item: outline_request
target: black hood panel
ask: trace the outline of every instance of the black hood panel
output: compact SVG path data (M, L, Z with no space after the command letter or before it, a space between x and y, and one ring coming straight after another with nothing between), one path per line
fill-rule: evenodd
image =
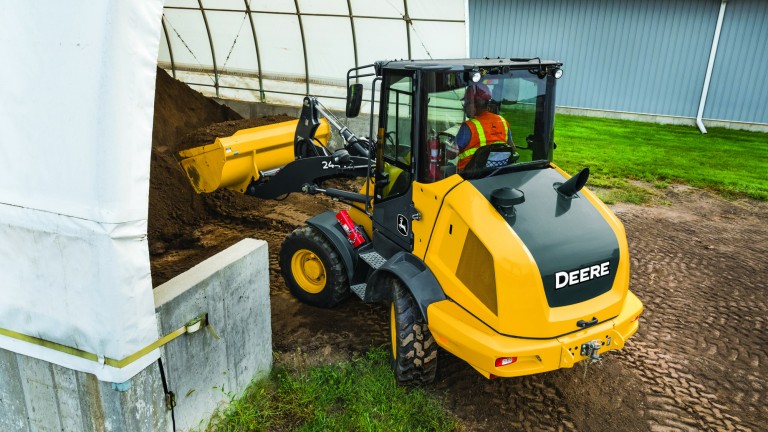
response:
M619 243L613 230L604 217L581 192L571 199L563 198L558 194L553 185L567 180L553 168L546 168L505 174L485 179L470 180L471 184L490 201L491 193L498 188L507 187L523 190L525 201L515 207L515 215L504 218L524 243L532 255L539 269L549 307L566 306L588 300L607 292L612 288L619 262Z

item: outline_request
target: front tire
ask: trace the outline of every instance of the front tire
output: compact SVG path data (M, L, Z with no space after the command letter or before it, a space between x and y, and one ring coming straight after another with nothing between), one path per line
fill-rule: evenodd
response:
M349 287L348 278L339 254L332 245L317 228L310 226L305 226L294 231L283 241L280 252L280 266L283 277L291 293L299 300L313 306L325 308L331 308L346 298L349 294Z
M437 368L437 345L412 295L399 279L392 279L392 301L390 308L391 345L390 354L391 364L397 381L402 384L428 384L434 380Z

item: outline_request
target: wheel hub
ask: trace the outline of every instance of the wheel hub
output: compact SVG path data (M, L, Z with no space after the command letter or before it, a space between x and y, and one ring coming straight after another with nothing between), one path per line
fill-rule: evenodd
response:
M305 249L301 249L294 254L291 261L291 266L292 272L296 281L302 289L310 293L315 294L319 293L324 289L326 282L326 274L324 265L318 256L311 251Z

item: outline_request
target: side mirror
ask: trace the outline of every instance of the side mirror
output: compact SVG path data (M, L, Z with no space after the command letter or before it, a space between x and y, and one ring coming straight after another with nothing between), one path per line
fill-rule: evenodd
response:
M349 86L347 91L346 106L346 118L353 118L358 116L360 111L362 99L363 91L363 84L356 83Z

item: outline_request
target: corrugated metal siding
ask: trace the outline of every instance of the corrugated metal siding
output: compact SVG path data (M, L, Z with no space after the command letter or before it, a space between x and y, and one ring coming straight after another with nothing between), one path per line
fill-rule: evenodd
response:
M720 0L576 0L567 2L559 0L469 0L470 52L472 56L536 56L563 61L565 74L559 84L558 105L585 108L688 117L696 116L720 4ZM766 69L766 14L768 3L763 0L731 0L720 46L730 54L719 51L705 118L766 122L765 101L768 88L763 80L752 87L752 101L747 97L749 73L757 74ZM763 67L744 72L741 84L735 83L734 74L725 69L735 64L723 58L748 59L751 65L756 56L763 56L759 62ZM734 103L751 103L750 107L741 106L738 114L727 106ZM743 35L745 22L753 29L747 43ZM751 114L748 120L743 113Z
M706 107L704 113L704 118L718 119L760 123L768 123L768 47L768 2L764 0L730 0L727 6Z

